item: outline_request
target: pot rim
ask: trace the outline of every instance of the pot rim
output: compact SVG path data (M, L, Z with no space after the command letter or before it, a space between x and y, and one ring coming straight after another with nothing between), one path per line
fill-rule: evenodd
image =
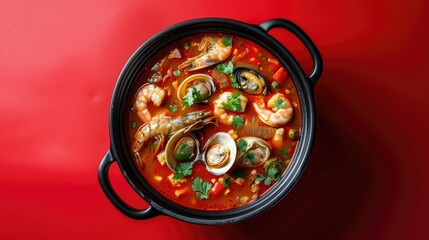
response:
M261 25L253 25L230 19L220 18L200 18L178 23L154 35L140 46L131 56L120 73L112 96L109 126L110 130L111 152L125 178L133 188L148 204L161 213L187 222L212 225L217 224L223 224L241 221L266 211L283 199L298 181L307 163L314 139L315 125L315 113L312 84L305 75L301 67L291 53L280 43L265 31ZM281 180L262 196L258 200L238 208L220 211L208 211L192 209L177 204L165 197L148 184L135 166L128 148L124 132L125 126L125 118L120 116L124 116L132 85L142 68L153 55L160 49L173 42L185 37L208 32L220 32L240 36L258 44L275 56L288 71L295 86L300 100L302 124L301 129L301 136L291 162Z

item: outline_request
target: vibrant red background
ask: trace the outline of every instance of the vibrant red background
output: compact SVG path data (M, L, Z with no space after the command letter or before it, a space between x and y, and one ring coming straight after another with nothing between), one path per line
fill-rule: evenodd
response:
M168 1L164 0L106 1L24 1L0 0L0 239L77 239L86 238L111 239L272 239L280 234L285 239L428 239L428 206L429 160L427 150L429 97L428 16L429 2L423 0L415 1L357 1L267 0L254 3L250 1ZM163 216L144 221L132 220L121 214L106 198L98 184L97 173L99 162L109 148L108 117L110 100L117 77L128 58L141 44L157 32L178 22L199 17L225 17L256 24L277 17L292 20L310 35L322 53L325 66L323 75L315 88L317 127L315 143L308 166L295 188L276 206L264 214L243 222L225 226L202 226L185 223ZM300 43L283 30L275 29L271 33L293 51L308 73L312 67L308 54ZM132 205L143 208L147 205L129 188L115 164L111 170L111 178L119 194Z

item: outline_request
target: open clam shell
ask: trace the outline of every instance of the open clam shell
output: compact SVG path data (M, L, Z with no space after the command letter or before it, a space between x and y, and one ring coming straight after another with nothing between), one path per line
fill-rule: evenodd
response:
M223 174L227 172L231 168L235 161L237 153L237 149L236 144L233 138L227 133L223 132L219 132L210 137L204 147L202 153L202 159L206 167L207 171L213 174L218 176Z
M256 167L261 165L265 163L269 159L271 152L271 147L269 143L262 139L257 137L245 137L238 139L238 141L243 140L246 142L246 148L244 152L240 151L237 155L236 161L237 165L244 167Z
M189 132L185 133L185 129L179 131L171 136L166 145L165 152L166 153L165 158L167 164L170 169L175 173L176 164L184 162L192 162L197 161L200 157L200 144L197 138L194 134Z
M202 97L199 101L203 101L212 95L216 90L216 86L212 77L208 75L204 74L195 74L190 76L183 80L181 84L179 86L177 92L177 96L180 101L182 101L186 94L188 93L189 89L193 88L199 91Z

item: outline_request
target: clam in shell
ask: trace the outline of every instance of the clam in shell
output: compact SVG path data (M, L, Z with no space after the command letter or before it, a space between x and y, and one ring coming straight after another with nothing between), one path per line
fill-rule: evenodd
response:
M176 164L183 162L193 162L199 159L200 153L200 146L199 142L197 138L194 134L189 132L185 133L184 129L179 131L171 136L166 145L165 152L166 153L165 158L167 164L170 169L174 172L175 170Z
M227 172L231 168L235 161L237 153L237 149L236 144L233 138L227 133L223 132L219 132L210 137L205 145L203 149L202 157L207 170L211 173L218 176L223 174Z
M202 98L197 101L203 101L210 97L216 90L216 86L212 77L208 75L204 74L195 74L188 77L184 80L182 82L179 86L177 92L177 96L180 101L182 101L186 94L192 89L198 90L201 94Z
M237 140L240 141L245 141L246 147L244 151L238 151L236 163L240 166L245 167L256 167L261 165L265 163L269 159L271 152L271 147L269 143L262 139L257 137L244 137Z

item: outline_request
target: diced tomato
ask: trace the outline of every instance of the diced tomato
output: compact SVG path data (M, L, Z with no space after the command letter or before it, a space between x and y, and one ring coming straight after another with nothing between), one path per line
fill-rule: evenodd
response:
M214 185L210 190L210 195L217 195L222 191L223 187L223 185L217 181Z
M287 73L283 67L280 67L273 76L273 79L280 83L284 83L284 82L287 78Z

